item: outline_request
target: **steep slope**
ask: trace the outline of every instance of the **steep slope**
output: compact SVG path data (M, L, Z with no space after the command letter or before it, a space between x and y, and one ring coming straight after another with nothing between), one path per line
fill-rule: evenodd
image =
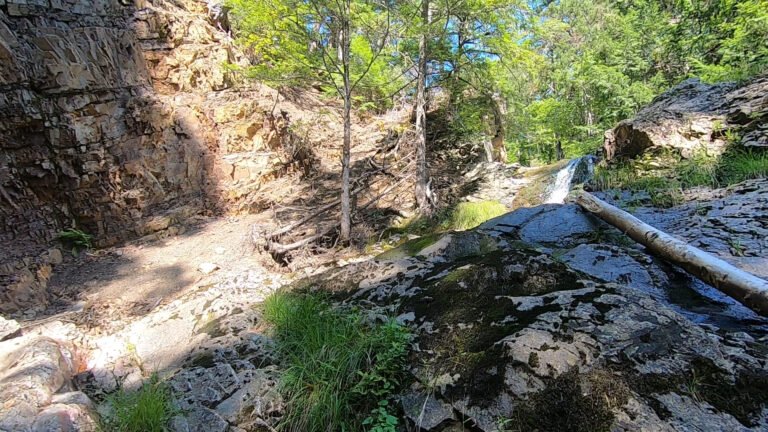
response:
M114 0L95 0L62 2L12 0L0 2L0 216L0 241L4 245L0 254L0 294L5 312L47 305L45 287L53 267L63 259L53 240L63 229L76 228L94 236L94 245L102 247L158 232L177 233L174 225L202 212L256 212L269 208L277 197L288 202L314 187L312 183L262 190L266 183L287 174L297 179L312 170L328 174L328 194L335 194L336 150L340 137L336 103L308 90L279 92L231 73L225 63L248 65L248 60L234 45L223 21L217 21L203 0L125 2ZM360 159L370 152L382 131L355 126L355 139L365 144L355 152Z

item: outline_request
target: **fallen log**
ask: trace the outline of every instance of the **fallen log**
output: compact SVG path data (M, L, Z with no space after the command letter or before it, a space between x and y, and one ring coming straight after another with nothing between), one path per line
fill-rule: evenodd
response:
M288 244L284 244L276 242L268 242L268 251L277 255L282 255L293 250L298 249L305 246L330 234L338 228L339 224L335 224L315 234L298 241Z
M763 316L768 316L768 282L736 267L714 256L673 237L645 223L628 213L597 198L586 192L580 192L576 197L576 203L586 210L619 229L634 240L643 245L656 255L681 267L694 276L711 285Z

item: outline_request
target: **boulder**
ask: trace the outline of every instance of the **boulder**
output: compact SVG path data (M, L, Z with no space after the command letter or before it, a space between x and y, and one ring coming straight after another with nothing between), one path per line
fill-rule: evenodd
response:
M768 129L764 128L768 116L768 75L755 78L741 86L731 83L707 84L695 79L686 80L654 99L651 104L640 110L634 118L623 121L605 134L604 151L607 160L631 158L637 157L650 149L672 149L685 158L691 157L695 152L705 149L709 154L718 154L723 152L729 140L734 139L745 147L768 147Z
M12 338L20 335L21 333L19 324L14 320L9 320L4 318L0 315L0 341Z
M90 400L85 394L72 390L72 375L83 365L77 364L77 358L68 346L44 336L29 335L0 342L0 430L45 432L62 431L87 431L96 430L97 418Z

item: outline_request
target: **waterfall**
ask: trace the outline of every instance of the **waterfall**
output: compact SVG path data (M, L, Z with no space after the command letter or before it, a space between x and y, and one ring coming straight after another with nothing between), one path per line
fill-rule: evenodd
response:
M563 203L568 194L575 175L577 171L582 165L586 172L580 172L580 181L584 181L593 174L595 156L586 156L570 160L567 165L558 171L546 197L543 203Z

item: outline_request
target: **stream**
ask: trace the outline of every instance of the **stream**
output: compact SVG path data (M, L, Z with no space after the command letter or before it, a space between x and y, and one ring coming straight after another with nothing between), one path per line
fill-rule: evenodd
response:
M757 337L768 335L768 318L762 317L729 296L702 281L680 270L658 287L649 287L646 291L663 303L697 324L712 325L724 331L733 332L743 331ZM596 157L590 155L570 160L565 166L552 175L552 181L547 190L544 204L563 204L573 185L588 181L594 173ZM657 212L671 212L675 209L663 210L653 209ZM634 245L643 250L642 246Z

